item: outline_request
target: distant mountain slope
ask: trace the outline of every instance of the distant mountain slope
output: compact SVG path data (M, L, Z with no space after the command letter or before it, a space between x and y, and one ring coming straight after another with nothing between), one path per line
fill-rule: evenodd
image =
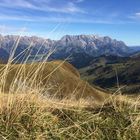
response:
M91 65L80 70L82 77L88 81L89 81L89 83L97 85L103 88L111 88L116 87L117 89L117 74L118 76L120 86L122 86L126 85L125 91L123 92L132 93L140 93L140 56L129 58L131 57L120 58L122 57L107 56L103 56L101 57L95 58L92 64ZM129 91L128 89L129 87Z
M77 67L78 68L83 67L89 65L90 61L95 57L106 54L111 55L122 56L126 56L130 53L130 49L126 46L124 42L115 40L116 39L112 39L109 37L101 37L94 35L67 35L56 41L48 39L45 39L37 37L28 37L26 36L22 37L14 36L10 35L12 36L7 35L9 36L0 36L0 46L4 51L5 49L6 53L11 54L13 49L14 51L15 49L15 54L14 56L19 63L26 60L27 56L31 55L31 57L29 57L30 62L34 60L35 56L36 55L40 56L35 60L41 61L45 58L44 55L47 55L49 51L55 50L55 52L50 56L49 60L53 60L60 59L62 60L67 58L68 56L70 59L70 63ZM18 45L15 43L19 41ZM15 45L16 46L18 47L16 49Z
M132 55L130 56L133 58L137 58L137 60L140 56L140 52L137 52Z
M78 70L74 68L71 64L65 62L65 63L61 61L54 61L50 62L41 63L27 64L14 64L9 67L6 78L6 83L4 88L7 93L11 87L13 87L12 83L13 85L14 83L14 88L12 89L16 88L16 84L19 89L22 88L22 84L27 84L23 86L30 88L31 84L33 86L32 89L34 89L34 84L36 88L37 87L40 87L45 90L41 90L42 94L46 96L56 97L63 98L77 98L75 99L85 98L97 101L102 101L106 95L104 92L98 89L91 86L86 82L80 79L80 76ZM2 69L5 65L0 64L0 69ZM0 71L0 74L2 74L3 71ZM25 83L24 79L25 80L27 81Z
M4 63L6 63L8 61L9 55L3 48L0 48L0 61Z
M140 50L140 46L130 46L131 49L135 52L139 52Z

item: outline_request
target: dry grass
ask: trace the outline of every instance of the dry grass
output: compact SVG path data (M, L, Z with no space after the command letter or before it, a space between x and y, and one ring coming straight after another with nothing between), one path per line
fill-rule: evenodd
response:
M28 90L26 89L33 90L37 90L41 93L47 96L52 96L62 98L72 98L72 97L77 99L84 98L89 98L89 99L102 102L107 95L103 92L90 86L86 81L81 80L78 72L73 66L66 62L60 61L53 61L51 62L47 62L28 64L14 64L0 65L1 85L2 92L18 92L22 90Z
M50 99L46 99L43 97L39 96L35 93L28 93L23 94L11 94L9 95L5 94L1 94L0 99L0 135L1 139L6 139L10 140L17 139L23 140L30 139L28 140L35 139L43 140L46 139L54 140L65 139L73 140L84 139L96 139L100 140L105 139L109 140L112 139L119 140L136 139L136 140L140 139L140 112L139 99L136 104L134 101L122 96L113 96L109 99L102 105L93 105L92 103L85 100L80 100L76 101L63 99L64 100Z
M60 98L56 98L55 93L57 91L53 91L53 92L54 96L46 96L47 92L53 90L48 90L48 85L45 89L44 85L48 84L51 78L47 79L43 85L39 83L44 77L44 74L42 78L39 74L45 72L49 75L55 75L54 80L61 77L61 79L65 78L66 70L73 79L72 84L67 75L66 79L69 80L69 85L66 83L67 88L72 85L79 76L74 72L70 72L67 65L72 66L61 62L48 62L47 65L43 72L38 67L41 63L36 64L20 65L13 65L6 67L6 65L1 65L1 83L0 106L0 139L12 140L16 139L25 140L31 140L36 139L40 140L49 139L60 140L67 139L71 140L86 139L93 139L97 140L108 139L106 140L115 139L125 140L130 139L140 139L140 127L139 129L140 121L140 114L139 97L137 100L133 99L130 99L127 97L119 95L118 96L114 95L107 98L103 100L99 100L96 95L94 99L82 98L71 98L72 96ZM5 88L3 88L3 84L7 85L10 78L13 80L9 84L9 88L5 94ZM90 87L93 94L92 96L89 94L86 96L92 97L96 93L96 89ZM97 92L101 96L106 96L101 92ZM70 93L73 95L76 91L76 90ZM61 74L61 67L64 71ZM49 68L52 69L47 73ZM5 72L6 69L9 72ZM59 70L56 74L56 70ZM3 82L4 79L7 82ZM46 90L44 95L44 89ZM57 65L53 64L57 63Z
M0 139L9 140L67 140L91 140L130 140L128 139L139 140L140 138L140 112L139 99L130 99L124 96L110 96L103 92L98 89L92 87L87 83L81 80L78 71L69 64L64 61L58 61L37 63L25 64L12 64L14 54L12 53L10 58L8 64L1 64L0 67ZM14 52L18 44L20 38L20 36L15 44Z

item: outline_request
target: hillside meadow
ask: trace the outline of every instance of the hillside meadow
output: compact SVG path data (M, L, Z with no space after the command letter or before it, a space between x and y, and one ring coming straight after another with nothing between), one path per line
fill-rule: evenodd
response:
M86 140L95 139L99 140L106 139L108 140L113 139L125 140L132 139L136 140L140 139L140 115L139 98L130 98L126 96L118 95L111 95L107 93L99 88L90 86L87 82L81 80L79 73L73 66L68 63L64 61L54 61L50 62L46 62L27 64L13 64L9 63L0 65L0 139L13 140L17 139L22 140L46 140L50 139L59 140L63 140L67 139L72 140Z

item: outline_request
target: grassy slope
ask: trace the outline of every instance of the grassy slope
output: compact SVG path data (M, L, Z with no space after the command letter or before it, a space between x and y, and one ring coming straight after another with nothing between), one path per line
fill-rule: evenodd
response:
M123 92L130 93L139 93L140 91L140 72L139 74L140 68L140 61L139 57L135 57L137 58L125 58L124 60L120 58L116 59L118 61L114 62L111 62L111 61L104 58L101 58L97 59L96 64L94 61L94 65L81 69L80 72L83 78L84 79L88 81L89 83L94 84L95 84L102 87L103 88L108 88L117 87L116 72L117 71L118 76L119 80L119 84L122 86L127 85L123 90Z
M22 84L25 83L31 86L32 87L40 87L43 89L42 93L44 94L49 93L50 96L55 96L55 93L57 97L70 97L71 99L71 96L78 99L79 98L88 98L92 100L95 100L102 101L106 95L104 92L92 87L86 82L80 79L80 77L79 73L73 66L68 63L60 61L53 61L51 62L28 64L21 65L21 64L10 65L7 69L8 69L8 73L2 73L6 70L2 70L7 65L0 65L1 72L1 76L4 77L5 83L6 83L4 87L3 88L5 92L8 92L10 87L11 88L14 84L14 88L16 88L15 85L15 80ZM2 75L6 75L5 77Z
M97 89L91 87L91 86L80 79L78 71L69 64L58 61L52 61L54 62L44 63L45 64L40 63L23 65L9 65L9 66L1 64L0 67L1 72L0 79L0 90L1 88L0 97L0 139L6 139L11 140L15 139L26 140L32 140L36 139L43 140L45 139L50 140L66 140L64 139L75 140L91 139L100 140L104 139L108 140L115 139L115 140L140 139L140 127L139 129L140 122L139 115L140 111L139 106L139 98L134 100L123 96L112 96L103 100L106 94ZM53 87L54 91L50 90L52 93L56 93L61 85L64 85L63 89L57 93L65 95L71 95L76 94L81 97L82 93L84 98L79 98L79 101L72 98L67 99L65 98L61 99L55 98L46 98L40 93L48 83L50 81L54 86L54 82L61 83L57 88ZM94 97L98 103L98 104L93 101L91 97ZM19 85L18 89L16 83L19 83L20 87ZM5 91L10 94L1 93ZM44 89L48 90L48 86ZM87 98L85 97L90 97L91 99Z
M139 100L136 102L125 97L121 96L115 96L109 99L105 102L103 106L93 106L92 102L81 101L63 100L59 101L55 100L47 100L35 95L29 93L27 94L15 94L5 95L1 94L0 99L0 138L3 139L14 140L12 139L28 140L37 139L41 140L45 139L50 140L63 140L67 139L72 140L81 140L85 139L90 140L90 139L99 140L113 140L111 139L118 140L126 140L131 139L136 140L140 139L140 120L139 115L140 111L139 106Z

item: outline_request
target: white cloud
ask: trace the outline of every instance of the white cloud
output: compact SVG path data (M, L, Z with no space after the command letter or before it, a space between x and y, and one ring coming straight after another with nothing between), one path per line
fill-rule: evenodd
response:
M62 6L58 6L54 4L52 5L50 5L51 0L38 0L40 1L33 0L29 1L25 0L14 0L14 3L13 0L3 0L0 4L1 6L10 7L19 7L31 9L36 10L53 12L68 13L84 13L86 12L75 4L77 3L71 2L67 2L63 4L60 5ZM84 0L77 0L77 2L81 2Z
M29 8L33 6L31 3L25 0L14 0L14 2L11 0L3 0L0 4L2 6L10 7L14 6L25 7Z
M80 8L78 8L74 3L70 2L69 2L66 8L62 9L65 11L71 12L82 13L87 13L85 11Z
M9 26L2 24L0 26L0 34L11 33L11 34L16 33L28 32L28 29L25 27L18 27L20 28L17 27Z
M10 16L6 15L2 14L2 16L0 13L0 20L11 20L24 21L30 22L37 21L35 19L27 16L22 16L12 15L14 16L8 15Z
M28 23L29 22L36 22L40 23L38 22L42 23L45 22L43 23L47 22L45 23L49 22L52 23L50 22L55 23L92 23L107 24L124 24L124 22L122 21L117 21L117 22L111 19L90 19L84 18L68 17L51 17L53 16L47 17L43 17L35 16L37 17L23 16L14 16L0 15L0 20L13 20L20 21L24 21Z
M130 19L135 20L139 20L140 18L140 12L136 12L138 13L134 13L134 14L127 17Z
M86 1L84 0L74 0L78 3L80 3Z
M134 14L137 16L140 16L140 12Z

